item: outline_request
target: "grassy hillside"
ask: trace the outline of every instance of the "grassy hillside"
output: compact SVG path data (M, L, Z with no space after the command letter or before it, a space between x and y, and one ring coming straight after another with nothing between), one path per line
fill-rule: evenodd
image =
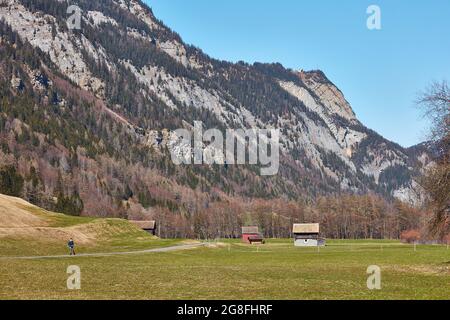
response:
M67 253L66 243L69 238L74 238L79 253L88 252L106 252L134 250L174 244L178 241L168 240L160 240L137 228L126 220L118 219L98 219L82 217L75 217L47 211L32 205L22 199L0 195L0 256L16 256L62 254Z

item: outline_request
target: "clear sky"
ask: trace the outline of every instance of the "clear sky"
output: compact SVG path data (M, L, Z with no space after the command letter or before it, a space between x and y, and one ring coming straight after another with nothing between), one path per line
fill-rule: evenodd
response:
M341 89L362 122L385 137L406 147L422 142L426 137L427 122L421 118L420 111L413 105L418 92L434 80L450 79L450 0L309 0L145 0L159 19L182 36L185 42L199 47L212 57L235 62L241 60L248 62L280 62L286 67L294 69L321 69ZM373 3L381 8L381 30L369 30L366 23L368 16L366 9Z

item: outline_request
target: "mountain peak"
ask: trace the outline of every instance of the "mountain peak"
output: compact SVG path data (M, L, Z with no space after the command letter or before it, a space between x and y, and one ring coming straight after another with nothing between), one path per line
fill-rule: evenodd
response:
M422 163L399 147L383 139L361 124L340 90L319 70L296 72L286 69L280 64L235 64L209 58L199 50L186 46L178 35L162 24L142 2L126 0L103 1L77 0L82 12L82 26L80 30L68 30L66 23L68 2L53 0L11 0L8 5L0 7L0 33L2 37L1 50L15 53L2 55L0 63L4 66L0 80L9 104L1 114L2 141L9 145L0 152L0 158L17 167L24 176L35 170L42 182L41 192L51 199L60 192L83 200L85 211L105 211L109 214L130 213L163 203L173 209L189 207L189 195L208 202L221 197L279 197L297 199L325 194L372 191L392 198L397 190L413 188L414 177ZM177 167L172 164L164 146L171 130L184 127L200 120L209 128L280 128L281 168L279 175L269 178L259 177L252 168L235 166L230 174L215 166ZM68 184L65 190L57 190L62 179ZM14 43L15 37L20 37L25 44ZM15 128L12 136L5 128ZM24 105L36 107L24 109Z

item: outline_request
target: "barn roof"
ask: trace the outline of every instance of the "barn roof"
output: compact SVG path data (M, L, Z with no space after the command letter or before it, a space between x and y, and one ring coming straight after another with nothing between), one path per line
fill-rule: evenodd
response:
M294 224L293 229L293 233L296 234L306 233L308 234L315 233L319 233L320 227L321 226L317 223L314 223L310 224Z
M251 227L251 226L249 227L242 227L242 234L259 234L259 228L256 226Z
M129 222L133 224L139 228L146 230L150 230L155 229L156 223L156 221L136 221L130 220Z

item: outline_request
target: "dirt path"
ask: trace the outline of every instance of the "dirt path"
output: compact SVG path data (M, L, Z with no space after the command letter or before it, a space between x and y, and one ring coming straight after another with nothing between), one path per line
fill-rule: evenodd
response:
M144 250L134 251L121 252L99 253L95 253L79 254L75 256L63 255L41 256L24 256L0 257L0 261L3 260L18 260L16 259L25 260L50 259L76 258L83 257L103 257L121 255L145 254L148 253L158 253L175 251L182 250L192 249L200 247L207 245L207 243L194 243L196 244L176 245L178 246L164 247Z

